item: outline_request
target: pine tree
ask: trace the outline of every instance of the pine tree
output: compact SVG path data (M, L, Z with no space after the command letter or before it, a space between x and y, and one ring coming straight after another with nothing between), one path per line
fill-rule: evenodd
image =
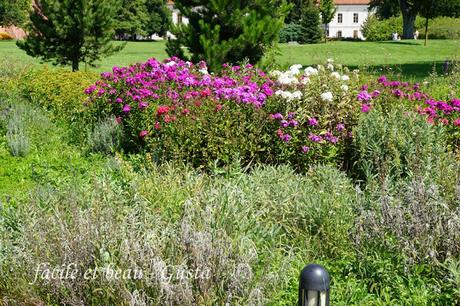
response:
M240 63L246 59L253 64L260 61L264 53L275 44L278 39L278 34L284 23L284 17L290 7L282 0L176 0L175 5L183 15L189 19L189 24L173 27L172 31L178 40L169 40L167 44L167 51L170 56L179 56L186 59L181 47L185 46L191 55L191 60L196 62L204 59L212 70L219 70L223 62L234 63Z
M320 17L320 13L318 8L315 5L311 4L307 6L302 10L302 18L300 22L302 29L302 33L299 38L299 43L304 44L309 44L318 43L321 38Z
M166 34L169 29L171 25L171 12L166 5L166 0L150 0L146 2L147 13L149 18L144 27L145 32L149 35L156 34L162 36Z
M24 41L17 41L18 46L26 51L28 55L40 58L44 61L51 62L56 65L66 65L71 64L73 72L79 70L79 63L84 62L92 66L103 56L112 54L120 50L125 45L115 46L111 43L114 33L114 17L119 7L119 2L115 0L36 0L30 15L30 22L26 29L28 35Z

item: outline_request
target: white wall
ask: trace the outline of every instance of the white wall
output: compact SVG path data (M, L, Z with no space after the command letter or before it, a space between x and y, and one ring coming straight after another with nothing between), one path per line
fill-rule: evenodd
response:
M361 27L367 18L369 14L368 9L368 5L337 5L337 11L333 20L329 25L329 37L334 38L338 37L337 32L342 30L342 38L353 38L354 31L357 30L358 32L358 38L364 39L361 31ZM358 23L354 23L353 16L354 13L358 13ZM341 13L343 17L342 23L338 23L338 14Z

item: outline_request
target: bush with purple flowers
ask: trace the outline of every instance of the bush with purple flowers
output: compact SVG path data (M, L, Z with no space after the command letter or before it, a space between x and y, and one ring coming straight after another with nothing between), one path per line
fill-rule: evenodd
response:
M246 164L259 162L268 163L289 163L301 169L313 161L335 161L338 155L339 143L348 138L351 126L355 120L354 109L359 103L352 103L352 95L348 93L349 76L335 71L332 63L326 68L308 68L300 75L301 65L294 65L288 72L274 72L270 76L248 64L244 67L224 65L220 75L209 74L205 62L195 64L172 58L161 62L151 59L144 63L122 68L114 67L112 72L101 73L101 79L84 91L89 97L87 104L97 117L103 118L112 115L123 127L127 142L125 148L136 150L143 147L150 151L157 160L178 160L190 163L197 167L206 167L217 160L219 165L226 165L237 161ZM321 88L326 92L319 92L314 88Z
M380 76L377 81L373 81L368 84L363 85L356 98L361 104L361 111L366 114L374 107L380 108L383 112L388 112L397 105L404 105L409 110L415 111L426 118L427 122L431 124L439 124L446 127L448 137L447 142L455 150L460 149L460 98L453 98L442 100L433 97L422 91L422 87L419 83L413 84L406 82L388 80L386 76Z

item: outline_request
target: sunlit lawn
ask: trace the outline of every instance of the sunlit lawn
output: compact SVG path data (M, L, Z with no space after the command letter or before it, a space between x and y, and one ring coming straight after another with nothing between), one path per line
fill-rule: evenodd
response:
M332 42L308 45L281 44L277 60L282 67L295 63L306 65L324 63L327 58L333 58L338 63L361 69L368 67L372 70L378 70L383 67L402 72L403 76L410 77L423 78L430 73L435 65L439 72L446 59L460 59L460 40L433 40L428 42L428 47L423 46L423 41L375 42ZM97 71L110 70L114 65L122 66L137 62L144 61L152 56L162 60L167 57L165 50L165 42L128 42L124 49L119 53L104 59L98 64ZM28 63L39 63L39 61L28 56L11 41L0 41L0 59L5 60L16 59ZM80 69L85 69L84 64Z

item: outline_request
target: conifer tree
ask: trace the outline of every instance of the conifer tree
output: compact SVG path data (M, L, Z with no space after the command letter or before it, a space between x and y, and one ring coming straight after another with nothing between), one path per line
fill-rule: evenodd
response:
M57 65L71 65L73 71L79 70L79 63L83 62L92 65L103 56L109 55L121 49L123 45L115 46L111 43L114 33L115 15L119 8L119 0L36 0L30 15L30 22L26 28L27 36L25 40L17 42L18 46L26 51L28 55L33 56Z
M321 38L320 17L320 13L318 8L312 3L304 7L302 11L302 18L300 22L302 29L302 33L299 38L299 43L304 44L309 44L318 43Z
M183 15L189 19L189 24L173 27L172 31L178 40L169 40L167 44L167 51L170 56L186 57L181 47L185 46L191 55L191 61L205 60L213 71L221 68L222 63L240 63L246 59L253 64L259 62L266 51L274 45L278 39L278 34L284 23L284 17L288 11L289 7L284 0L176 0L175 5Z

